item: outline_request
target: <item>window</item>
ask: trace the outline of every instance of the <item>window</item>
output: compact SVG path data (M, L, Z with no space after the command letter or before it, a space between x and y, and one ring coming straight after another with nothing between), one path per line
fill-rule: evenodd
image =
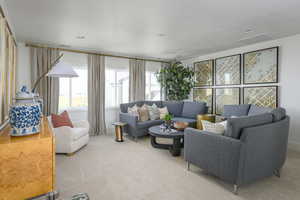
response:
M88 97L87 90L88 79L87 62L87 56L83 54L78 54L74 53L64 52L64 55L61 61L70 64L79 76L80 77L70 78L61 78L59 79L60 83L59 100L59 109L60 111L68 109L80 108L86 110L87 110L88 100L87 95Z
M146 82L145 95L146 95L145 99L148 100L161 100L162 98L162 93L160 84L157 80L156 76L156 72L158 72L161 68L161 63L159 62L153 62L147 61L146 64Z
M118 121L119 115L119 108L121 103L129 103L129 60L120 58L106 57L105 60L105 77L106 81L105 82L105 105L106 123L107 129L111 132L113 127L111 125L112 122Z

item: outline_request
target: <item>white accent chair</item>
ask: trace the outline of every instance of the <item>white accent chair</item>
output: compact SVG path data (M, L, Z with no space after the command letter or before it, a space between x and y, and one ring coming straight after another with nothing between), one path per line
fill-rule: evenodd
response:
M87 144L88 144L89 140L89 125L88 121L85 120L72 122L74 127L73 128L65 126L60 127L56 128L53 128L51 120L51 116L48 116L48 120L54 133L55 137L56 149L56 153L65 153L69 155L71 155L78 150Z

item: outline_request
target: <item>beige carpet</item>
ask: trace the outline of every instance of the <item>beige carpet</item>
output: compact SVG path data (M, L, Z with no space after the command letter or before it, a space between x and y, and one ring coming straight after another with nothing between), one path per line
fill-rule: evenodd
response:
M92 137L90 143L84 148L71 157L63 155L57 155L57 187L60 192L60 199L69 199L72 195L80 192L84 192L88 193L92 200L201 200L241 200L245 199L266 200L300 200L300 153L289 151L287 161L283 169L281 179L274 176L255 183L253 184L241 187L237 196L232 193L232 186L221 181L205 173L199 168L192 166L191 171L186 171L186 164L182 157L172 157L167 150L153 149L150 144L149 138L140 139L137 143L126 138L125 142L117 144L111 136L100 136L98 137Z

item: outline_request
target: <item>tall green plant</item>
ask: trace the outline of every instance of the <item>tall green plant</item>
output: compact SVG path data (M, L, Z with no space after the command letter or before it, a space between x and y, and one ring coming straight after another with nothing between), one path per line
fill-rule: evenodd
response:
M157 79L160 84L165 91L167 96L167 100L175 100L177 101L187 99L189 96L190 92L194 85L194 72L193 70L189 68L184 66L181 62L176 62L169 67L162 68L157 74Z

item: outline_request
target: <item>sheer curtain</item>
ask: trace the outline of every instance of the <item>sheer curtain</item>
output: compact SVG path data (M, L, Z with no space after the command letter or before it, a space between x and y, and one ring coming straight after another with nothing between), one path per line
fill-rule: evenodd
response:
M105 95L105 109L106 121L107 133L113 133L113 128L112 123L119 120L119 108L121 103L125 103L129 102L129 60L127 59L110 57L106 57L105 63L106 71L105 76L106 74Z

